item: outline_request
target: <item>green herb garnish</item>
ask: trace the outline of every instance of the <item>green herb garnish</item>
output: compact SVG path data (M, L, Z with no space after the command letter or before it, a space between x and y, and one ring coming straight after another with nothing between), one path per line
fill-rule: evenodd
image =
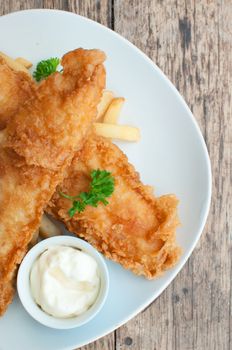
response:
M51 59L43 60L41 61L37 64L36 69L33 73L33 75L34 79L38 82L43 79L47 77L56 71L58 66L60 62L59 58L49 58Z
M86 206L89 205L95 207L101 202L105 205L109 204L106 198L110 197L114 190L114 179L111 174L111 173L105 170L101 170L93 170L90 175L92 180L90 184L90 188L89 192L82 192L76 196L70 196L61 192L60 193L61 196L68 199L72 201L72 206L68 212L71 218L76 212L80 213L84 211Z

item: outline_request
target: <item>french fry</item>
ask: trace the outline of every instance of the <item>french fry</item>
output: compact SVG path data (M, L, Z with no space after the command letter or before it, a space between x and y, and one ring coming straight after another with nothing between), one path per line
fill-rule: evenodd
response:
M100 103L98 105L97 110L97 115L96 120L101 120L101 119L104 115L111 102L112 101L114 96L112 92L108 90L105 90L103 93Z
M20 57L19 57L15 59L15 62L17 62L24 66L24 67L28 69L32 67L33 64L31 64L33 63L24 58Z
M124 125L111 124L101 123L94 123L94 127L96 134L107 138L124 140L129 141L138 141L140 138L140 131L138 128L130 126Z
M125 101L125 99L121 97L117 97L119 98L114 98L110 104L104 116L103 121L105 123L113 124L117 124L120 112Z
M18 71L22 71L26 73L27 75L31 77L30 73L29 73L28 69L25 68L25 66L18 62L13 59L7 55L1 52L0 53L0 57L1 57L5 60L9 67L13 69L14 70Z
M29 244L29 248L31 248L36 244L38 243L39 234L39 230L36 230L34 233L32 238Z
M40 224L39 233L42 238L47 238L59 235L63 234L62 233L61 229L56 225L45 215L44 216L43 214L42 219Z

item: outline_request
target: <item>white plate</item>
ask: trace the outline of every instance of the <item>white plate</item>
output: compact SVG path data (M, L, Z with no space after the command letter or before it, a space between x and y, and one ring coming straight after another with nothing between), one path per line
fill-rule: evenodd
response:
M90 20L67 12L44 10L32 10L14 13L0 18L0 50L14 57L23 56L35 63L42 59L57 56L78 47L91 48L100 48L107 53L107 87L127 100L121 119L122 123L135 125L141 128L142 140L137 144L120 143L120 146L140 173L144 183L154 185L157 195L173 192L180 198L179 212L182 224L177 233L177 238L184 251L179 264L160 278L150 281L135 276L118 265L108 261L110 276L110 288L108 300L98 316L87 324L77 329L61 331L54 330L44 327L32 319L24 310L17 297L0 322L0 350L14 350L20 348L26 350L55 350L72 349L88 343L110 332L124 323L134 316L160 295L181 269L197 243L205 223L209 208L211 193L211 176L210 163L206 147L198 126L189 109L177 91L160 70L140 51L130 43L112 31Z

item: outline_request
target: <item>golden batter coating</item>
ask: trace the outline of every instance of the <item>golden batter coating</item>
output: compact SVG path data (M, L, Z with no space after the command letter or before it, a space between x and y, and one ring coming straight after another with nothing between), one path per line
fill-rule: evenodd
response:
M176 242L175 232L179 222L177 215L177 208L178 200L173 194L155 198L150 187L142 184L138 174L120 149L109 141L96 135L90 135L81 152L76 154L71 165L66 172L66 177L63 184L59 186L50 203L47 211L59 220L62 220L70 231L85 239L94 246L108 258L118 262L138 275L143 275L150 279L159 275L165 270L176 264L180 255L181 251ZM97 208L88 205L83 213L76 213L74 217L70 218L68 211L72 204L69 200L60 196L59 191L74 196L83 191L88 191L90 180L90 172L94 169L103 169L111 172L115 179L115 189L112 195L108 200L108 205L99 204Z
M18 265L27 251L27 247L35 231L38 227L44 210L55 190L57 185L62 182L65 170L70 164L75 152L81 149L86 135L93 122L102 93L105 86L105 70L102 64L106 56L101 51L77 49L65 55L62 60L63 73L55 73L42 82L33 92L33 96L23 104L2 133L0 139L0 314L4 313L13 296L13 278Z

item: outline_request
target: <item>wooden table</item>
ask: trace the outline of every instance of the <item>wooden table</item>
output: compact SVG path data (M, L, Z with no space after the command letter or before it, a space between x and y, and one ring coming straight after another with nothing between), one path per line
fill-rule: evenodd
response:
M202 237L190 259L174 281L155 302L131 321L114 332L90 345L81 348L81 350L225 350L232 349L232 313L231 306L232 292L231 215L231 205L229 210L229 198L231 203L231 148L232 126L231 114L232 108L231 98L232 78L232 0L129 0L111 0L82 0L78 1L58 0L12 0L0 2L0 14L5 14L13 11L32 8L53 8L72 11L93 19L113 29L131 41L149 56L166 74L185 98L200 126L208 147L213 171L213 194L210 214Z

